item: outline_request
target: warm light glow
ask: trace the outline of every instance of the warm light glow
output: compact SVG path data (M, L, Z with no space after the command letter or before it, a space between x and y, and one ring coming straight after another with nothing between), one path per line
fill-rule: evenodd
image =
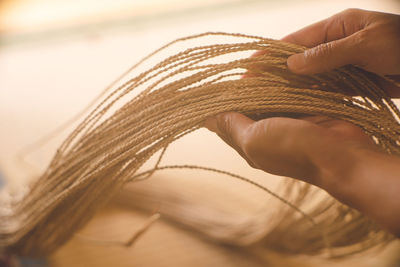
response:
M186 8L201 7L208 6L216 1L208 0L194 0L190 1L178 0L82 0L78 1L58 0L18 0L16 1L5 1L0 10L1 17L0 24L0 32L16 32L38 31L49 28L71 26L83 23L101 21L107 19L151 15L173 11L181 10ZM237 2L237 0L218 0L218 4L226 2Z

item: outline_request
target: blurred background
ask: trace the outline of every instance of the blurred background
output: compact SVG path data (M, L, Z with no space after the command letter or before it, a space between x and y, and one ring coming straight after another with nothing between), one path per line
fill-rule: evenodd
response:
M17 191L44 168L67 131L28 156L29 165L21 165L16 156L21 150L61 125L82 109L112 81L141 58L166 43L180 37L208 31L219 31L257 35L273 38L280 38L298 29L348 8L353 7L400 14L400 2L395 0L239 0L74 0L0 0L0 165L1 177L8 182L10 189ZM167 161L177 164L198 164L226 169L272 185L277 178L252 169L228 147L212 134L201 130L175 145L168 155ZM156 239L149 239L147 246L139 247L136 255L147 255L146 260L135 260L144 266L183 266L203 255L202 260L210 254L201 252L204 247L198 246L195 256L187 261L158 264L154 265L148 255L161 251ZM213 264L232 266L233 262L228 260L228 255L218 261L205 263L197 266L218 266ZM59 259L54 261L63 266L80 266L73 262L63 265L70 254L61 252ZM250 206L258 203L264 196L248 198L242 191L242 199ZM230 191L236 192L239 185L229 184ZM103 262L105 267L114 259L111 258ZM236 259L236 263L251 266L244 262ZM96 264L83 266L103 266L98 261ZM176 251L182 252L182 247L177 246ZM173 234L167 238L174 239Z

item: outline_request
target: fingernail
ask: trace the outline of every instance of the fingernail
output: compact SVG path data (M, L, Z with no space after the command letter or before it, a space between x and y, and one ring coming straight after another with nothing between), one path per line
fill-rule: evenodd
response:
M304 67L305 63L305 61L304 54L302 53L298 54L292 55L287 59L287 63L289 70L290 70L295 72L300 70Z
M215 116L213 116L208 118L207 118L204 124L205 127L209 130L213 132L217 133L218 129L217 122L217 120Z

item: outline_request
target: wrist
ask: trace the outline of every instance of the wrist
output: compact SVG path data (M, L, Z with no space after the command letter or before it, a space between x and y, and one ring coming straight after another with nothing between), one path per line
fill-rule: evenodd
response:
M400 236L400 180L398 176L400 172L400 157L389 155L380 151L375 147L359 147L348 144L345 146L337 147L328 159L330 162L320 166L319 171L320 175L319 180L323 189L341 202L359 211L375 221L383 227L398 236Z

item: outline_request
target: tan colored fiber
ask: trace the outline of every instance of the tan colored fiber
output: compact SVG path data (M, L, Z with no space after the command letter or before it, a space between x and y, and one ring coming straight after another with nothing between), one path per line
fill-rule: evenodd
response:
M377 85L375 75L353 66L346 66L327 73L309 76L295 75L287 70L286 60L289 55L303 51L304 47L265 38L238 34L216 33L206 33L180 39L169 44L209 36L222 36L242 41L237 43L213 44L189 48L169 57L114 89L78 126L60 146L46 170L21 201L1 204L4 208L0 215L0 250L22 255L41 256L50 254L64 243L93 216L94 212L127 183L138 177L138 170L150 157L160 150L164 152L170 143L187 134L200 128L207 117L226 111L235 111L250 115L271 116L277 114L317 114L348 121L362 128L387 153L400 154L400 126L398 122L400 113L389 97ZM349 248L343 255L390 241L394 238L360 214L330 198L306 214L293 207L303 204L314 191L309 186L291 180L286 186L282 210L285 215L285 221L250 241L240 236L210 233L216 229L212 227L201 230L201 226L192 226L204 234L234 245L249 246L257 242L284 252L314 254L323 253L329 245L330 249ZM265 54L255 57L249 57L240 52L253 52L259 50L267 50ZM155 167L147 175L166 167L159 167L162 153ZM170 211L170 216L186 216L179 214ZM245 73L251 74L247 78L241 79Z

